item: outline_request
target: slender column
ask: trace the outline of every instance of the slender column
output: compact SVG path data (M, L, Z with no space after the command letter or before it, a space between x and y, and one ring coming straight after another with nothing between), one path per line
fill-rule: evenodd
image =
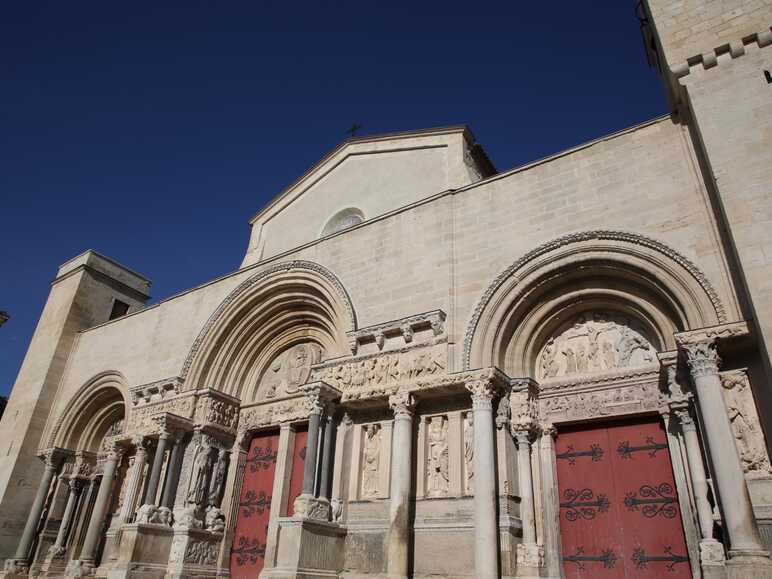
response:
M759 555L765 552L763 548L753 511L741 463L736 448L732 429L722 396L719 372L719 358L714 340L683 344L697 394L698 403L705 427L706 435L715 472L714 477L720 499L725 526L731 547L730 553Z
M80 492L82 488L82 480L78 479L69 479L68 483L69 487L67 502L54 545L50 549L54 556L58 556L64 553L69 530L75 510Z
M122 452L116 449L112 449L108 454L104 464L102 477L84 542L81 550L80 559L89 562L93 564L96 550L111 497L116 470L122 456Z
M709 488L703 463L696 425L688 409L684 408L674 412L679 421L683 434L691 477L697 512L702 539L713 539L713 520L712 509L708 499Z
M45 461L45 467L42 479L33 503L24 528L21 539L17 547L15 558L20 564L24 565L28 564L29 552L35 537L39 522L51 484L61 462L62 456L58 451L50 451L46 454Z
M134 462L131 471L128 475L127 485L125 498L118 519L120 523L128 522L134 515L142 488L142 482L145 466L147 462L147 452L144 437L138 437L133 440L135 447L135 453Z
M320 488L319 497L323 499L330 500L331 496L333 456L333 443L335 439L336 425L333 418L330 414L327 418L324 432L323 449L321 465Z
M522 525L523 542L529 544L536 544L536 537L534 507L533 484L530 451L530 430L521 429L514 432L518 448L518 477L521 501L520 504L520 513Z
M553 424L548 422L541 424L540 451L540 462L543 488L544 522L544 561L546 568L546 576L553 577L559 577L561 573L562 558L559 525L559 502L556 467L555 442L557 431Z
M318 407L313 409L309 417L309 421L306 456L304 466L304 476L303 481L302 494L312 496L314 493L315 479L317 463L319 439L322 408Z
M390 527L388 539L388 573L391 578L407 578L409 568L409 503L412 477L411 472L412 461L413 431L412 425L415 402L413 396L406 392L395 394L389 397L389 404L394 414L393 441L392 448L397 449L392 464L391 474L390 517Z
M171 434L167 431L162 431L159 438L152 467L144 503L156 505L156 496L162 468L164 463L166 447Z
M467 388L472 394L474 425L474 490L475 558L475 578L480 579L498 579L498 537L496 525L496 512L497 508L495 482L494 426L492 404L495 389L489 381L477 381L467 384Z
M171 509L173 509L178 485L184 452L184 434L174 439L169 461L166 480L161 500L161 506Z

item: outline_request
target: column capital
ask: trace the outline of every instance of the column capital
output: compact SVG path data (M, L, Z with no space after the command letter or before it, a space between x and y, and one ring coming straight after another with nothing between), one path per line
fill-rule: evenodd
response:
M492 410L492 401L497 393L497 387L491 379L481 379L469 381L465 385L466 389L471 393L472 402L474 410L483 409Z
M709 375L718 375L719 370L720 360L715 340L711 340L681 344L681 347L686 355L686 359L693 377L697 377Z
M404 419L402 418L412 419L415 407L415 398L410 392L404 391L402 392L398 392L389 396L388 403L394 414L395 419Z
M329 413L331 404L340 399L341 393L339 390L322 381L318 381L305 384L299 388L305 396L305 402L310 414L315 414L322 416L325 412Z
M554 439L557 435L557 429L553 423L549 422L543 422L538 425L538 428L542 435L549 437Z
M137 435L131 438L131 444L134 445L135 449L137 453L146 453L148 449L148 440L145 435Z
M683 408L677 408L673 410L673 414L676 416L683 431L696 431L696 425L688 406Z
M80 478L69 478L67 483L71 492L76 493L80 492L83 486L84 481Z
M55 447L45 451L41 458L44 462L46 470L56 471L60 467L62 462L66 456L66 450Z
M518 444L518 446L526 444L530 444L532 431L530 427L526 428L522 427L513 427L512 433Z

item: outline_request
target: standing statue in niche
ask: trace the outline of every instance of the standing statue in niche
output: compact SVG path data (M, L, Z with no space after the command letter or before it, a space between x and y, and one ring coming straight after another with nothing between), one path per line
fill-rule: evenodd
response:
M440 416L432 418L428 429L428 442L429 446L428 461L428 492L429 496L441 496L446 495L449 489L449 458L448 439L447 435L448 431L448 423L445 417Z
M187 498L188 503L200 506L204 505L208 498L209 484L209 476L212 465L211 454L211 447L204 443L200 443L191 474L191 482Z
M378 424L371 424L366 427L363 457L362 495L366 497L372 497L378 495L378 476L380 453L380 429Z
M541 379L557 378L601 372L613 371L622 368L646 366L654 363L656 351L645 335L642 324L632 321L625 316L611 314L607 312L596 312L591 316L581 314L566 324L547 340L539 356L538 373Z
M723 393L726 409L734 432L736 446L742 462L744 471L748 474L759 476L770 474L770 465L766 450L764 438L750 387L745 373L735 373L722 377Z
M465 488L466 494L473 494L474 490L474 418L472 413L467 413L465 417L464 432L464 445L465 477Z
M208 501L208 505L219 508L221 503L223 493L225 484L225 478L227 470L227 451L223 449L219 449L218 458L213 471L209 488Z

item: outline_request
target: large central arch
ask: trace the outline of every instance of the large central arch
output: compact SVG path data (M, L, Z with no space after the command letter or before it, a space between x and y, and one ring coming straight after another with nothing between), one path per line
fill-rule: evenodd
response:
M463 362L464 369L497 366L514 376L534 375L536 357L547 336L572 316L594 308L608 308L628 313L648 329L659 350L674 349L673 332L713 325L727 321L724 308L709 281L688 259L661 243L637 234L604 230L577 233L561 237L536 248L519 259L497 277L482 296L468 325L464 341Z
M276 356L299 344L313 344L326 358L345 355L348 345L346 333L356 329L356 317L349 296L336 276L326 268L312 262L296 260L272 266L247 279L228 295L204 326L189 352L181 374L187 389L214 388L239 398L254 398L256 385L261 373Z

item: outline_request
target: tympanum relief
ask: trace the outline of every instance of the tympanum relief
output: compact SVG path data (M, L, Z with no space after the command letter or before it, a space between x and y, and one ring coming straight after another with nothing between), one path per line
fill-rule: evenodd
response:
M540 379L560 378L593 373L613 371L619 369L645 366L656 362L656 353L640 324L622 315L605 312L581 313L547 340L538 358L538 374Z
M753 396L747 376L744 371L722 373L723 396L726 408L734 433L736 446L741 459L744 471L751 476L765 476L770 474L771 469L763 432L759 420Z
M365 427L362 459L363 465L362 472L361 493L363 498L371 498L378 496L379 486L380 440L381 436L380 424L370 424Z
M258 393L258 400L270 399L296 393L298 392L298 387L308 381L312 365L318 363L321 358L321 348L315 343L303 343L292 346L275 357L264 372L260 378Z
M428 424L427 441L428 448L427 459L427 495L431 497L444 496L448 494L450 481L449 472L448 419L443 416L434 416Z

